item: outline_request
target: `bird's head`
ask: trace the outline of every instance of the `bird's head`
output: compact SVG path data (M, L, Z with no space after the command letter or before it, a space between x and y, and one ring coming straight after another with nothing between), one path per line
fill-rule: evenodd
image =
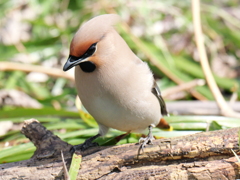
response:
M112 26L119 20L119 16L115 14L104 14L106 15L101 15L94 18L90 20L80 27L73 39L70 46L70 54L68 59L63 68L64 72L70 69L75 66L80 65L81 69L85 72L93 72L97 66L101 64L101 60L99 60L99 56L98 55L104 49L103 47L104 45L103 40L107 35L113 28Z

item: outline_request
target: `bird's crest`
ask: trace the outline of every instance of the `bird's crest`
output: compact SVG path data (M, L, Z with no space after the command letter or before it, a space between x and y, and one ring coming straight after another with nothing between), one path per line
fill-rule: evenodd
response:
M92 44L97 42L101 40L107 32L108 31L113 28L113 25L117 23L120 19L119 15L113 14L104 14L106 15L101 15L93 18L81 26L75 35L71 43L70 52L70 54L74 56L79 57L86 52L86 51Z

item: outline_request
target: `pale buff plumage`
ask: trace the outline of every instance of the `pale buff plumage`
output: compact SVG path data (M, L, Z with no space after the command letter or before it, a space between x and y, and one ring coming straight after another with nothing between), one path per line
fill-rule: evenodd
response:
M99 131L100 135L105 135L110 127L112 128L128 132L140 132L142 131L151 125L156 126L158 125L162 116L160 104L158 98L151 92L154 85L154 81L152 73L147 64L141 61L132 51L126 43L113 27L119 19L119 15L110 14L98 16L85 23L78 31L75 35L71 44L70 55L77 57L81 57L93 43L97 43L94 54L84 59L83 62L90 61L97 67L93 72L84 72L79 65L75 65L75 80L78 94L84 106L95 119L99 125Z

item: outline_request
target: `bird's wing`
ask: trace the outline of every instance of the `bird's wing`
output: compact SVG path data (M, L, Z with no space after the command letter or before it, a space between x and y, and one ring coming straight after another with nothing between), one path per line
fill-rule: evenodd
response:
M168 116L168 112L167 111L165 102L161 95L161 92L155 81L154 82L154 86L153 84L152 93L158 98L160 105L161 109L161 113L164 117L164 115L167 116Z

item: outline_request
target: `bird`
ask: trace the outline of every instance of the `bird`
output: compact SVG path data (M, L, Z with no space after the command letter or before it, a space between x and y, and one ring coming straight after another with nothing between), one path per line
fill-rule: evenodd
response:
M144 149L147 144L151 144L154 139L152 132L152 128L156 126L167 130L170 126L163 117L168 115L166 105L161 95L161 92L155 81L152 73L148 65L135 55L123 38L118 33L115 26L121 19L119 15L115 14L104 14L95 17L83 24L78 30L71 41L69 57L63 67L63 71L67 71L75 66L75 82L78 95L83 105L86 109L95 119L99 127L99 132L94 136L89 138L82 144L74 146L74 150L84 150L97 145L94 140L100 136L104 136L108 132L109 128L115 129L129 133L140 133L148 128L149 132L145 138L140 138L139 143L140 143L139 152Z

